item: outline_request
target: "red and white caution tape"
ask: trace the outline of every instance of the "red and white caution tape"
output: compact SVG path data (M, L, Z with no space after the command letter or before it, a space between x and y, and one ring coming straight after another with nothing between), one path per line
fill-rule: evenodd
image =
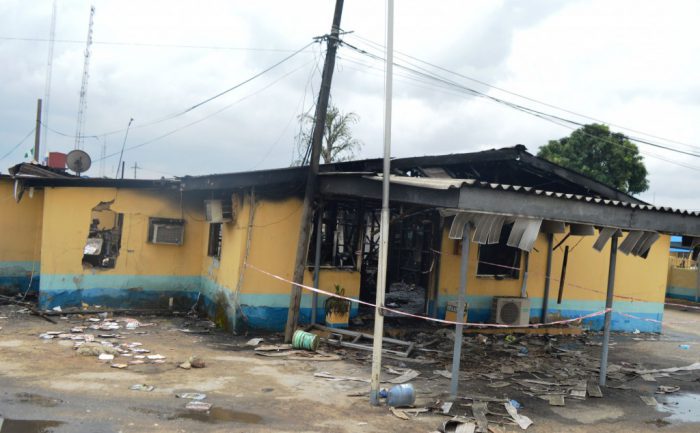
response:
M479 327L506 328L513 328L530 327L535 328L547 326L565 324L603 315L612 309L606 309L574 318L566 319L545 323L520 326L503 324L483 323L459 322L440 319L408 313L403 311L381 306L381 310L394 313L400 315L444 324L455 325L460 325ZM264 274L270 277L286 283L295 285L303 289L328 296L346 300L350 302L356 303L376 308L376 304L345 296L297 283L259 268L247 262L245 266Z

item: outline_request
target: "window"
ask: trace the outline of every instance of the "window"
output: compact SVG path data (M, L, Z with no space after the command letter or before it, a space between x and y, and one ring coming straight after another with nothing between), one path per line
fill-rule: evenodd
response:
M207 255L214 258L220 259L221 255L222 243L222 223L210 223L209 226L208 250Z
M184 227L185 221L181 219L158 218L152 217L149 220L149 228L148 239L150 243L159 244L182 245L184 241Z
M356 269L358 260L359 231L360 223L359 219L360 213L356 202L332 202L324 205L321 230L321 266L348 269ZM313 266L315 258L316 235L317 231L314 225L307 263L309 267Z
M490 276L499 279L519 279L520 259L521 253L519 249L507 245L507 241L513 226L511 223L503 226L498 244L483 245L479 245L477 273L477 276Z
M111 202L102 202L92 209L88 237L84 248L82 261L83 267L104 268L108 269L116 267L116 260L119 254L123 221L123 214L115 212L110 209Z

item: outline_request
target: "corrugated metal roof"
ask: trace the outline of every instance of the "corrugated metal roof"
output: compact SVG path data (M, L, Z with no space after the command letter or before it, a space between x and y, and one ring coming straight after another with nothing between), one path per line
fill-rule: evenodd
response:
M459 189L463 187L480 188L515 192L576 201L582 201L607 206L613 206L626 208L670 213L700 217L700 211L691 211L667 207L632 203L621 201L581 195L548 191L539 189L532 187L485 182L472 179L451 179L429 178L410 177L391 175L390 177L391 183L426 188L444 190L455 188ZM365 176L366 178L378 181L382 181L382 176Z

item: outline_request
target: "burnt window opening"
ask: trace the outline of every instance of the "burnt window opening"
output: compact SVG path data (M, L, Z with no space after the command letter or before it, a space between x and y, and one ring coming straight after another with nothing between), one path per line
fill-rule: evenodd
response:
M358 261L358 250L360 230L360 218L361 212L357 203L353 202L333 202L324 204L322 219L321 232L321 246L320 265L324 267L330 267L344 269L357 269ZM317 220L315 216L313 231L307 261L308 266L313 267L315 258L317 228L316 227Z
M149 223L148 242L155 244L180 245L184 244L184 231L185 221L182 219L163 218L149 217Z
M84 247L82 262L83 266L86 267L110 269L116 267L116 261L120 251L123 221L123 214L115 212L110 209L111 202L102 202L92 210L88 238Z
M494 277L497 279L518 279L520 272L520 263L521 251L517 248L508 246L507 241L512 229L513 224L508 224L503 226L498 244L483 245L479 245L478 257L477 276L487 277Z
M209 226L208 251L207 253L209 257L214 257L217 259L221 259L222 241L222 223L210 223Z

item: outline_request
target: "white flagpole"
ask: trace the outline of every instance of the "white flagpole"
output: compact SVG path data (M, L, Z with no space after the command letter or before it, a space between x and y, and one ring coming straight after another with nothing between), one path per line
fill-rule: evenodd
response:
M376 292L376 299L372 363L370 401L371 405L379 405L379 398L384 316L380 306L383 307L385 301L386 273L389 231L389 207L391 130L392 108L393 42L393 26L394 4L393 0L387 0L385 85L384 130L383 182L382 204L380 226L380 238Z

